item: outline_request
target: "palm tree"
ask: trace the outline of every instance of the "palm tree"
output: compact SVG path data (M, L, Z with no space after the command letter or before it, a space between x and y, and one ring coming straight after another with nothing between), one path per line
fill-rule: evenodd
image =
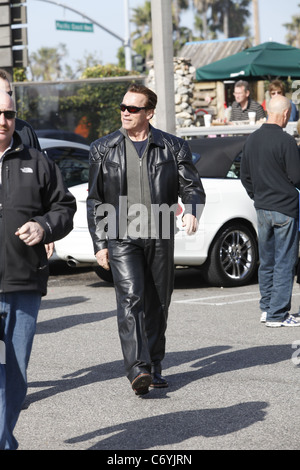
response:
M208 39L209 35L208 22L207 13L209 8L211 7L215 0L192 0L193 5L195 9L199 14L201 18L201 21L197 20L196 21L196 25L202 29L202 36L204 40Z
M212 11L213 27L215 31L223 32L225 38L245 36L249 36L249 28L246 24L246 20L250 15L249 7L252 0L215 0L212 5Z
M172 0L172 6L173 26L175 35L175 39L176 41L180 41L180 14L182 10L185 10L189 8L189 0Z
M44 47L40 48L37 52L33 52L30 56L30 69L32 77L32 80L41 80L48 81L55 80L61 78L62 72L61 60L67 55L67 49L65 44L59 44L57 48L50 48Z
M131 22L135 24L136 29L132 34L132 42L133 48L137 54L142 55L147 61L153 58L152 47L152 34L151 11L151 2L146 0L144 6L142 7L133 8L133 12ZM180 22L180 14L183 9L187 9L189 6L189 0L172 0L173 29L174 33L174 54L181 48L183 42L190 38L192 32L187 28L182 28L179 26Z
M193 7L195 8L199 15L195 20L195 27L201 31L201 35L203 39L215 38L218 32L222 32L226 38L231 37L244 35L249 36L249 28L244 24L250 14L249 9L250 0L192 0Z
M141 55L147 60L152 59L152 34L151 11L151 1L145 1L144 7L138 7L133 9L133 13L131 21L135 24L137 29L132 33L132 40L133 48L136 52L136 53Z
M286 39L288 44L299 48L300 46L300 17L299 15L295 15L293 16L292 17L292 21L289 23L284 24L284 25L287 29Z

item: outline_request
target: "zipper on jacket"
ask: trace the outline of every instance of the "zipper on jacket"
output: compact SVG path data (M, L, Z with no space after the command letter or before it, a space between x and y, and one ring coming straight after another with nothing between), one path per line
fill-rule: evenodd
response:
M0 249L1 250L0 257L1 262L0 271L0 293L3 289L4 275L5 276L4 268L6 265L6 253L5 244L6 246L5 239L5 220L3 216L3 211L5 196L7 192L6 188L8 187L8 177L9 173L8 170L8 166L3 167L4 163L2 159L2 169L1 167L3 177L1 183L1 194L0 207L1 205L0 214L1 219L0 222L0 228L1 232L0 235L1 244Z
M4 174L5 178L6 190L6 194L9 194L10 187L9 186L9 169L8 165L5 165L4 172L5 170L5 176ZM3 194L3 203L4 201L4 192ZM3 180L2 183L3 185Z
M145 165L147 166L147 162L149 146L149 138L145 149L145 150L143 154L140 158L139 167L140 165L140 203L144 203L145 201L144 188L144 184L146 184L146 183L143 178L143 165ZM148 172L148 168L146 167L146 173L148 177L149 181L149 186L151 186Z
M139 164L140 170L140 176L139 174L140 178L139 178L140 180L140 185L139 183L140 189L140 203L142 203L143 197L143 171L142 158L141 156Z

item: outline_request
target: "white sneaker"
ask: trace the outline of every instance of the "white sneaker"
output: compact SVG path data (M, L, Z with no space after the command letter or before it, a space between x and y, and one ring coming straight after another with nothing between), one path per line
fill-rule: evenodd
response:
M283 322L277 322L269 321L264 324L268 327L272 327L275 328L283 326L282 323Z
M261 313L260 322L262 323L266 323L267 316L267 312L263 312Z
M299 322L291 315L281 322L275 322L269 321L271 322L266 322L266 326L275 328L278 327L300 327L300 322Z
M300 327L300 322L299 322L295 319L293 315L291 315L285 319L281 324L283 325L281 326L294 327Z

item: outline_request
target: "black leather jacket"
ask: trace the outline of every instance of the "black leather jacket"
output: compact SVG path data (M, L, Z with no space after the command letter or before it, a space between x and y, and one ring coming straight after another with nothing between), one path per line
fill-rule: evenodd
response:
M205 193L198 173L192 162L192 156L186 141L175 136L154 128L150 125L151 135L147 158L148 177L152 204L166 204L170 207L177 203L179 195L186 206L186 211L196 215L197 205L205 205ZM117 217L120 210L120 196L127 196L127 188L125 146L125 137L119 130L111 134L101 138L92 143L90 150L90 163L89 192L87 200L87 216L90 233L93 241L95 253L100 250L107 247L107 229L103 221L103 216L97 216L97 210L103 204L109 204L115 207Z

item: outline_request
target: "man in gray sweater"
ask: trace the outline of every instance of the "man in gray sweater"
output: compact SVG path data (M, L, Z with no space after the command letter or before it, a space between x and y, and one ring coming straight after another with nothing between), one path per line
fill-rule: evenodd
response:
M154 388L167 387L169 382L161 375L162 363L165 353L165 336L168 312L173 287L174 267L174 219L179 195L185 205L184 224L189 235L197 230L198 218L205 202L205 194L198 173L192 162L192 156L187 143L177 137L152 127L149 122L153 116L157 100L156 94L142 85L132 84L120 104L122 128L111 134L100 138L91 145L90 158L89 192L87 201L88 221L96 258L101 267L112 270L116 293L119 334L125 363L126 374L136 395L143 395L149 391L149 386Z
M265 322L267 327L291 327L300 325L293 316L289 314L295 271L298 255L299 194L300 186L300 159L299 152L295 139L283 130L289 120L291 109L290 100L280 95L270 100L268 108L268 122L264 124L247 139L244 149L241 165L241 180L248 194L253 200L257 212L259 252L260 259L259 274L259 283L261 295L260 306L262 312L261 317L261 322Z

